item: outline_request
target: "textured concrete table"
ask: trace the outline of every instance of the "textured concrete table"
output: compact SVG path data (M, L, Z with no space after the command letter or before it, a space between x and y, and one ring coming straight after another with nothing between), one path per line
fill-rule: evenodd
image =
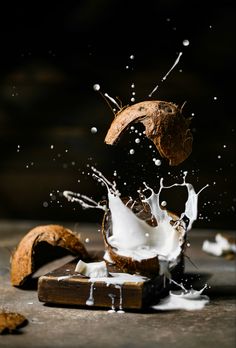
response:
M210 302L203 310L190 312L184 311L156 312L151 311L142 313L130 312L123 314L114 313L110 314L106 310L70 308L62 308L54 306L47 306L37 300L37 291L23 290L12 287L9 280L9 264L10 252L18 242L31 228L41 224L47 224L52 222L38 222L34 221L24 222L1 221L0 226L0 309L19 312L27 317L29 324L20 330L20 334L0 336L0 347L15 348L32 347L36 348L43 347L128 347L144 347L148 348L167 347L183 348L202 347L236 347L236 317L235 306L236 282L235 261L230 261L223 258L208 255L201 250L203 240L208 239L214 240L215 233L225 231L214 231L193 229L189 234L190 246L188 253L194 265L186 258L186 277L192 281L195 288L200 289L206 282L212 287L205 292L210 298ZM93 225L62 223L67 227L81 233L82 241L89 237L88 250L98 249L103 247L101 236L98 232L99 226ZM59 265L62 261L55 263L53 267Z

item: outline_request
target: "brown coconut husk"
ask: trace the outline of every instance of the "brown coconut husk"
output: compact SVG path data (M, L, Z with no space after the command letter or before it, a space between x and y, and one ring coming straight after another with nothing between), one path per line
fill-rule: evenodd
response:
M88 259L89 257L88 253L78 236L68 229L59 225L44 225L35 227L24 236L17 246L11 257L10 263L11 267L10 273L11 279L11 285L19 287L27 287L30 283L32 275L42 266L51 261L69 254L80 256L81 259Z
M122 134L131 124L141 122L145 127L145 134L155 145L161 156L169 161L170 166L175 166L181 163L189 156L192 151L192 146L193 138L189 127L191 119L183 117L181 108L173 103L164 101L158 101L144 101L127 107L118 112L107 133L105 139L105 143L113 145L117 142Z
M21 314L12 312L8 312L2 311L4 312L0 312L0 334L14 333L20 328L26 325L27 325L28 321L25 316L24 316Z

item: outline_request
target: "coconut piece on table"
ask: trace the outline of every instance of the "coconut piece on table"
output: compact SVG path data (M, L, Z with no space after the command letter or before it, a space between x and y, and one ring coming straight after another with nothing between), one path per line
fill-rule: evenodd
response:
M77 235L70 230L60 225L41 225L43 226L38 226L29 231L21 240L13 253L10 261L11 267L10 273L11 277L11 283L13 286L26 287L34 273L41 267L47 263L60 257L70 254L77 256L85 260L90 259L87 251Z
M2 311L4 312L0 312L0 334L13 333L14 333L20 328L26 325L27 325L28 321L25 316L24 316L21 314L12 312L8 312Z
M206 252L215 256L225 256L232 255L232 259L235 258L236 252L236 241L233 237L225 235L226 234L217 233L215 236L215 242L214 242L207 240L204 241L202 246L202 250Z
M108 276L108 272L107 268L106 263L105 261L95 262L87 263L81 260L80 259L76 266L75 271L83 275L91 278L106 277Z

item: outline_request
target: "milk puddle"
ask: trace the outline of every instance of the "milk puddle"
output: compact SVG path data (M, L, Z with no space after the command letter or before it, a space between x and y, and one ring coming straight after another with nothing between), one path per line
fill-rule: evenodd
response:
M205 295L202 295L203 291L207 288L207 283L200 291L192 289L188 290L186 289L181 285L174 282L174 283L178 285L183 289L180 291L173 291L175 292L170 291L168 296L160 301L160 303L156 305L152 306L153 309L162 311L177 310L185 310L190 311L195 310L199 310L204 309L205 305L209 303L209 297Z

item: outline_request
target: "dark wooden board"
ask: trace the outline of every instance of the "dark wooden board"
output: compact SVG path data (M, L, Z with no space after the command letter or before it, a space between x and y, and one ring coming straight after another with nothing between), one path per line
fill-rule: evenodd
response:
M79 260L75 259L70 262L55 270L40 277L38 283L38 295L39 301L49 304L80 306L85 306L89 309L93 307L102 307L111 308L112 304L112 298L114 298L114 305L116 309L124 308L125 309L140 309L149 306L158 302L160 298L167 294L169 290L169 284L167 281L165 287L163 276L159 276L154 279L146 281L125 283L121 286L118 286L111 284L108 287L106 283L97 281L92 284L87 277L84 277L74 273L75 266ZM91 290L94 302L93 305L86 305L86 301L90 298ZM69 278L59 278L70 275L74 275ZM115 272L115 269L107 269L111 272ZM178 273L182 273L179 269ZM177 274L177 269L175 273Z

